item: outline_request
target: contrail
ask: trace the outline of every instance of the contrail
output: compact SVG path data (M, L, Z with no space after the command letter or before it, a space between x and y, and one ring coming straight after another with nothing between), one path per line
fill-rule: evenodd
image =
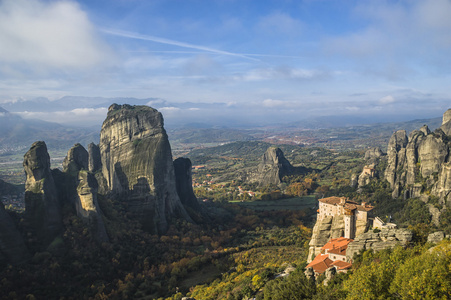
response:
M118 36L129 38L149 41L176 46L204 51L223 55L232 56L238 57L254 61L260 61L260 60L241 54L225 51L220 50L208 47L181 42L163 38L135 33L126 31L111 29L101 29L101 33L102 32L113 35Z

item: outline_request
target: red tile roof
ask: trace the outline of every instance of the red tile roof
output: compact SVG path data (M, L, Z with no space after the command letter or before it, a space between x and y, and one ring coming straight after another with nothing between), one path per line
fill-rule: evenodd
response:
M312 267L315 272L320 274L324 272L330 267L332 266L333 261L330 259L328 254L322 255L324 254L320 254L316 256L314 260L307 265L306 268L311 267Z
M332 239L328 242L321 248L321 252L325 252L337 254L342 255L346 255L346 250L349 243L353 241L354 240L342 237L338 237L340 238Z
M352 264L344 261L337 260L332 263L332 266L334 266L338 269L336 270L343 270L348 269L352 267Z
M337 197L333 196L333 197L324 198L317 200L319 201L326 204L335 205L340 205L344 207L346 209L351 210L351 211L356 209L362 211L369 211L373 209L373 206L372 206L368 204L361 203L364 205L361 205L356 202L352 201L345 197ZM344 200L344 205L342 204L343 202Z

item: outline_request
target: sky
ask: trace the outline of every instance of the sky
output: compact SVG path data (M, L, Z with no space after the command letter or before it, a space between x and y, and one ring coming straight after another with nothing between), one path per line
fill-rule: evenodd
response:
M418 1L414 0L399 1L265 0L85 0L74 1L28 0L0 0L0 106L43 97L54 101L66 96L115 98L124 97L160 99L158 108L168 121L189 122L202 121L263 123L296 121L305 118L328 115L365 118L369 121L438 117L451 105L451 0ZM106 107L91 109L81 100L79 107L59 112L60 119L53 113L22 110L16 112L25 117L63 122L83 122L84 118L103 121Z

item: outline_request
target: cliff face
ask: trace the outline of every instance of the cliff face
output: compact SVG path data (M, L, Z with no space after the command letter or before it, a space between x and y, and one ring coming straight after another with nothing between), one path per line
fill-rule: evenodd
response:
M192 185L192 164L189 158L177 158L174 162L174 166L176 181L177 192L180 199L182 203L185 207L189 207L195 210L199 210L200 206L194 193Z
M269 147L263 156L261 162L258 166L255 172L248 175L248 182L258 182L260 186L273 185L279 185L283 176L289 175L294 173L295 169L285 157L281 149L274 147Z
M66 183L64 187L66 190L68 200L75 209L78 216L88 223L92 225L98 240L107 242L108 238L103 220L103 215L97 201L98 184L94 174L88 171L90 161L88 152L86 150L82 145L76 143L69 151L63 163L63 167L66 179Z
M146 229L155 232L164 232L167 228L169 219L176 214L190 220L176 192L175 176L171 151L167 135L163 127L163 116L156 110L146 106L134 106L113 104L109 109L107 117L102 126L99 146L102 160L102 173L109 191L127 201L129 210L137 215Z
M62 232L62 223L61 206L57 197L57 192L53 177L50 168L50 159L45 142L40 141L33 144L28 152L24 156L24 160L23 164L26 175L25 210L25 218L27 225L28 231L32 234L32 238L37 239L43 247L49 245L57 235Z
M312 237L309 243L309 251L307 263L311 262L320 252L321 248L331 239L342 237L344 236L345 224L343 215L338 215L334 216L327 216L320 220L317 220L312 231ZM356 236L361 234L365 232L367 228L367 222L356 220Z
M337 216L333 217L331 216L327 216L322 219L317 221L314 226L312 233L312 237L309 243L309 251L308 258L307 262L311 262L315 256L316 256L320 253L320 249L331 239L340 237L344 236L345 225L344 221L343 216Z
M451 109L444 114L442 126L438 129L432 132L425 126L410 133L409 138L403 130L394 133L389 142L387 150L388 160L388 164L385 173L385 177L390 184L393 191L392 196L395 198L403 194L405 198L412 197L418 197L422 193L426 191L430 191L432 195L438 196L444 204L449 199L449 195L451 191L451 183L449 179L451 175L450 160L449 161L450 143L449 128L451 128Z
M410 230L406 229L383 229L378 233L372 232L363 233L359 235L355 238L353 242L349 243L348 247L346 251L346 255L350 260L357 253L361 250L373 249L375 251L379 251L383 249L390 248L394 248L397 244L405 246L412 240L413 234Z

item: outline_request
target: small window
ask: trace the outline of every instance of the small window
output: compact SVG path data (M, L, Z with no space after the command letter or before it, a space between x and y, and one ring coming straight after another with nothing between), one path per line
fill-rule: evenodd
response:
M343 261L345 261L345 258L343 258Z

